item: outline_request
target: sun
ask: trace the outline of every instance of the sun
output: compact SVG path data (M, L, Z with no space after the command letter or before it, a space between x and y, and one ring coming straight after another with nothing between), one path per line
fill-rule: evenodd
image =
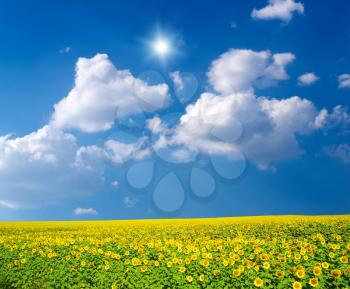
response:
M159 38L155 40L153 44L153 49L155 53L161 57L164 57L170 53L170 45L169 41L163 38Z

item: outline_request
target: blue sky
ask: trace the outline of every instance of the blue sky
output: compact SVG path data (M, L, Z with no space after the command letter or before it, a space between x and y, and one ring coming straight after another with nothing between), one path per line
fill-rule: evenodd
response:
M191 1L183 3L172 1L59 1L47 3L40 1L17 1L3 3L0 13L0 116L0 220L75 219L110 219L288 214L345 214L350 212L350 110L350 6L347 1L273 0L256 1ZM162 56L154 50L154 45L161 38L170 50Z

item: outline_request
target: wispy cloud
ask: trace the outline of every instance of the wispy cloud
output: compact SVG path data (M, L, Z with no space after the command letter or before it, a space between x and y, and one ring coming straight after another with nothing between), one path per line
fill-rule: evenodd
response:
M342 74L338 76L338 84L339 82L338 87L341 88L350 88L350 74Z
M350 145L346 143L342 143L344 144L334 145L325 146L323 150L325 154L333 158L339 159L340 160L344 163L349 165L350 163Z
M138 200L138 198L135 198L126 196L126 197L123 198L123 202L124 206L128 208L132 208L137 204Z
M17 204L16 203L3 200L0 200L0 206L1 206L11 209L17 209L21 207Z
M79 207L74 210L74 215L78 216L89 215L96 215L98 214L96 210L92 208L81 208Z
M71 47L67 46L66 47L59 49L59 53L62 54L69 53L71 51Z

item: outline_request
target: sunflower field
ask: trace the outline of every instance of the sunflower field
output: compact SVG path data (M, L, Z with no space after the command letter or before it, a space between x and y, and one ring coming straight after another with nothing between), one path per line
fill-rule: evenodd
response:
M253 217L206 219L149 220L141 221L99 221L0 223L0 288L100 288L104 289L129 288L282 288L298 289L303 288L350 288L350 269L349 264L350 242L350 216L309 217L295 216Z

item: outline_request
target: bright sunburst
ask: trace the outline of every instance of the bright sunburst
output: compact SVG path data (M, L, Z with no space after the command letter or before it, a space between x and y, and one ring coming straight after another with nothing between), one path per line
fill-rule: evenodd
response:
M163 38L159 38L155 40L153 44L153 49L155 53L159 56L164 57L168 54L169 54L170 50L170 45L169 41Z

